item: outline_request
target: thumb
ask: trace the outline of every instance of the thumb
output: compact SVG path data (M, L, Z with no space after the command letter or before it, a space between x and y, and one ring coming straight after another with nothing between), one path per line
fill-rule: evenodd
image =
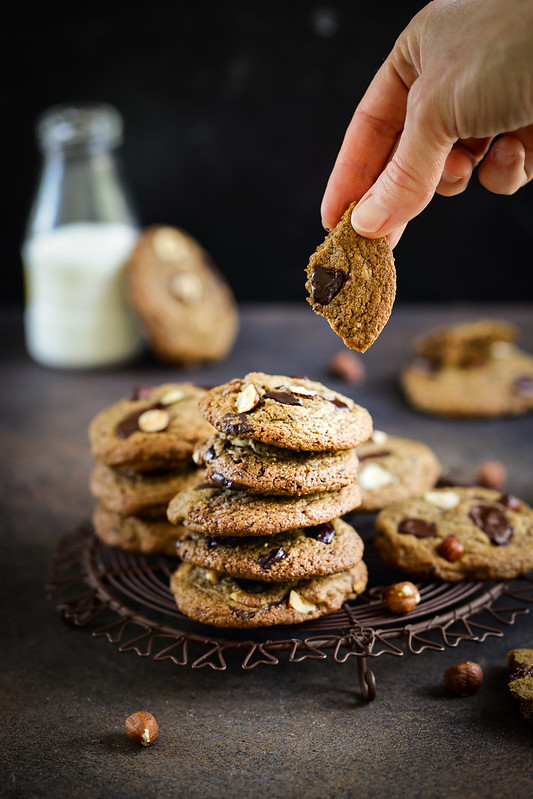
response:
M384 236L401 227L423 210L432 198L441 178L447 157L455 140L435 128L440 120L433 118L437 111L425 110L417 100L416 83L409 92L404 128L399 138L397 146L390 160L371 188L363 195L352 213L352 225L359 234L370 237Z

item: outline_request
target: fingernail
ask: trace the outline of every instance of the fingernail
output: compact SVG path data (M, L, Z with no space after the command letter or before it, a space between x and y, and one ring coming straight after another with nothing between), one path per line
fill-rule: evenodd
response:
M493 157L496 162L501 166L508 167L512 166L516 163L517 159L515 152L510 152L506 146L499 146L496 143L493 149Z
M375 232L385 224L390 216L390 211L386 205L378 198L374 195L370 195L367 199L355 207L351 217L352 226L358 231L371 233Z
M445 172L443 172L441 177L442 181L451 184L455 184L461 181L462 180L462 176L457 176L449 174Z

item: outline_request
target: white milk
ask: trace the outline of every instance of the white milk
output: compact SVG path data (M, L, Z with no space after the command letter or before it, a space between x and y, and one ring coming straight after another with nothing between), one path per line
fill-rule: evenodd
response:
M122 267L137 238L137 231L128 225L111 223L74 223L61 226L49 232L37 234L25 244L23 252L26 283L25 331L27 348L34 359L46 366L80 368L103 366L124 361L134 356L141 349L141 338L125 300Z

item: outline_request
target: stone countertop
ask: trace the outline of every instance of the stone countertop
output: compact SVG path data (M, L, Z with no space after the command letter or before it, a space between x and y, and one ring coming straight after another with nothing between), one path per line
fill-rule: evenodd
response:
M452 421L420 415L406 405L397 388L398 369L410 359L413 337L434 325L484 316L506 319L517 324L523 348L533 351L533 307L521 305L484 306L397 306L381 336L363 357L367 378L359 386L348 386L328 376L328 359L343 346L324 321L302 305L246 306L241 309L241 331L235 350L225 362L188 372L164 366L147 357L125 368L87 372L63 372L39 367L25 354L20 313L6 310L0 317L3 362L0 423L1 469L2 668L0 673L3 742L0 752L0 795L7 797L173 797L389 797L530 797L533 793L531 770L532 727L523 720L506 686L508 649L533 645L533 615L523 615L484 642L462 642L455 648L371 659L377 682L377 699L366 703L360 694L355 657L340 665L331 658L259 667L247 672L232 662L224 672L186 667L121 652L103 638L95 639L87 628L76 629L63 624L45 589L55 545L62 534L89 517L93 503L87 487L92 462L86 432L89 421L98 411L130 392L131 386L192 378L200 384L215 384L252 370L286 374L305 374L353 397L371 412L376 428L428 442L445 466L469 475L482 460L501 459L508 471L507 489L533 504L533 416L490 421ZM475 695L461 699L448 693L442 681L446 667L467 660L476 660L484 670L484 685ZM154 746L143 748L132 743L123 733L124 718L140 708L154 713L161 731Z

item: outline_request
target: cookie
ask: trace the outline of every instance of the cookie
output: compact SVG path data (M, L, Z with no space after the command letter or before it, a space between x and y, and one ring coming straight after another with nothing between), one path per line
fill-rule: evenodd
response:
M213 429L199 412L197 403L206 394L205 390L190 383L169 383L152 388L137 388L129 399L123 399L102 411L93 419L89 427L89 436L93 457L109 466L114 466L126 471L141 472L178 467L191 461L194 448L213 433Z
M93 468L90 478L90 490L93 496L102 502L108 509L123 515L156 515L165 517L167 505L171 498L196 480L197 470L188 465L178 469L139 473L122 471L98 461Z
M244 437L282 448L310 451L349 449L368 439L372 432L372 420L367 410L357 404L351 399L307 378L268 375L261 372L250 372L242 380L236 379L210 390L199 404L200 410L208 421L221 432L234 437Z
M239 578L260 580L266 582L278 582L341 572L353 567L363 558L363 542L352 526L340 519L335 519L330 522L311 527L279 533L273 536L243 537L215 537L190 531L178 541L177 550L179 557L189 563Z
M176 541L187 530L180 526L170 524L165 517L154 519L132 515L122 515L108 509L99 502L95 507L93 513L93 524L95 532L99 539L110 546L146 554L155 554L176 555Z
M450 326L430 333L418 340L416 348L420 357L405 368L400 375L401 387L408 402L416 408L428 413L456 417L494 417L523 414L533 410L533 357L512 343L517 331L505 322L482 320L476 322Z
M316 313L325 317L334 331L340 336L348 347L363 352L375 341L389 318L396 294L396 274L393 254L386 237L371 239L360 236L352 227L351 216L355 203L351 203L337 225L327 236L311 257L306 270L308 279L305 285L309 294L308 301Z
M392 503L430 490L436 483L441 471L439 461L431 449L424 443L387 434L376 429L371 440L359 446L356 450L360 461L357 481L361 491L361 503L357 510L366 512L377 511Z
M318 452L284 449L250 439L227 436L221 433L216 433L196 449L193 458L197 464L204 466L205 479L214 485L235 490L243 490L249 493L272 495L303 495L340 489L353 481L357 475L358 459L354 449Z
M523 717L529 722L533 722L533 648L512 649L508 654L508 664L511 671L508 679L508 683L511 693L519 702L520 711Z
M360 492L356 482L350 484L337 491L318 493L301 497L269 496L255 495L210 486L200 477L197 484L180 493L170 501L167 510L168 519L173 523L183 524L192 531L218 536L271 535L288 530L320 524L327 522L352 510L360 504Z
M452 581L465 578L487 580L510 579L533 569L533 510L524 502L511 495L487 488L455 487L434 489L419 497L415 497L392 504L380 511L375 522L377 532L375 546L382 560L388 565L392 565L412 574Z
M351 569L337 574L280 583L271 583L242 580L183 562L172 575L170 587L180 611L196 621L219 627L251 628L283 624L297 624L331 613L340 608L346 600L353 599L365 589L367 581L367 566L362 561Z
M234 343L238 327L238 315L234 296L227 282L215 267L210 257L195 239L182 230L171 227L153 226L142 233L125 267L126 282L130 303L140 318L151 348L158 357L164 361L188 365L221 359L227 355Z

